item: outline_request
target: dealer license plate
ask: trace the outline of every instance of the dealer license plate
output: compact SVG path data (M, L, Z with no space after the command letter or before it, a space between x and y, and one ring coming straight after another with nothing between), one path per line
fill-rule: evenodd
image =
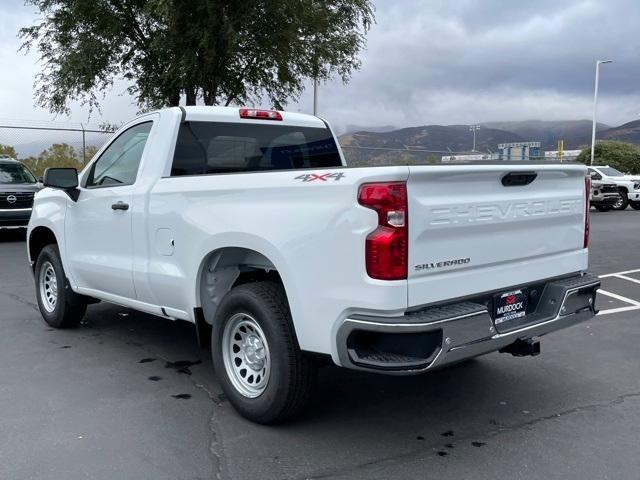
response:
M496 295L494 302L494 322L496 325L524 317L526 315L527 303L527 294L525 290L516 290Z

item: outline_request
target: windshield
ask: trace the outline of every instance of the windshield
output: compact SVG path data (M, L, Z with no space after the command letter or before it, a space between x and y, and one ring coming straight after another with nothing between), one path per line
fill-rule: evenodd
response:
M0 184L31 184L36 183L36 179L32 173L23 165L19 163L0 164Z
M615 177L624 176L624 174L616 169L611 167L602 167L604 168L600 168L601 173L607 176Z

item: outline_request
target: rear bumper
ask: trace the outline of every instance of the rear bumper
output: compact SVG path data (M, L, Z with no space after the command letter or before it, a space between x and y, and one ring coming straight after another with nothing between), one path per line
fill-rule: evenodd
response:
M506 330L503 323L497 331L487 305L467 301L444 306L434 307L399 317L381 317L353 315L345 320L338 331L337 348L341 364L349 368L395 374L410 374L419 373L476 356L503 349L517 341L536 338L559 329L566 328L591 318L597 313L595 306L595 294L600 285L599 278L589 273L547 282L534 312L528 314L520 324L508 326ZM371 345L362 347L368 340Z
M32 212L32 208L22 208L18 209L0 209L0 229L7 228L26 228L28 224Z

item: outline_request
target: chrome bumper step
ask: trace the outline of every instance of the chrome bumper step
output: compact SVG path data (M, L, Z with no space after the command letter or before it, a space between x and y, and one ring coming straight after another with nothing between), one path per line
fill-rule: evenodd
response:
M397 317L388 317L368 315L352 315L344 321L338 332L337 347L340 360L343 366L358 369L383 371L388 373L405 374L417 373L486 353L502 350L518 340L529 340L592 318L597 312L595 308L595 294L601 283L597 276L587 273L570 277L551 280L546 283L534 311L522 318L496 327L487 305L468 301L442 306L431 307Z

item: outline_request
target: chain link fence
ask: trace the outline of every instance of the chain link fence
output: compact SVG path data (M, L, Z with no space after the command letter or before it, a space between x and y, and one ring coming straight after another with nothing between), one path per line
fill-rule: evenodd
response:
M95 153L111 136L114 130L113 126L104 126L92 124L52 122L25 121L6 119L0 119L0 157L9 157L22 161L37 175L42 175L45 169L51 167L74 167L80 169L92 158Z
M404 148L394 148L341 145L348 165L356 167L361 166L408 165L422 165L446 163L482 162L501 161L563 161L557 156L545 156L544 152L537 156L529 155L501 154L497 152L488 152L484 153L476 151L433 150L408 146ZM576 156L565 157L564 161L573 161Z
M0 157L4 156L14 158L24 162L36 175L41 176L46 168L70 166L80 169L93 157L96 152L111 136L115 130L114 126L76 123L26 121L7 119L0 119ZM351 145L341 145L349 166L417 165L471 161L489 161L502 159L497 153L442 150L433 150L416 147L393 148ZM508 160L545 160L544 156L533 158L516 158L512 156Z

